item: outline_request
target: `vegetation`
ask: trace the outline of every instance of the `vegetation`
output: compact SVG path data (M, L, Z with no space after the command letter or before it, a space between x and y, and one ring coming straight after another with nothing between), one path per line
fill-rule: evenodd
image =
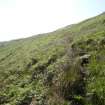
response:
M0 105L105 105L105 48L105 13L87 20L80 23L68 26L50 33L35 36L28 38L6 42L0 43Z

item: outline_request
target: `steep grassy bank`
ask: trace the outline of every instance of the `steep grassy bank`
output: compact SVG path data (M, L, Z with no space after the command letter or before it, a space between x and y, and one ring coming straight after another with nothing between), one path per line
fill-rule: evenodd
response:
M6 42L0 44L0 105L104 105L105 103L105 46L105 15L104 13L100 15L77 24L65 27L54 32L42 35L34 36L29 38Z

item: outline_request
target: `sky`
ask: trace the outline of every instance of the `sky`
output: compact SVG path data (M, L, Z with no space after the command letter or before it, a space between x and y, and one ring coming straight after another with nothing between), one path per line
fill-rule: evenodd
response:
M95 16L103 12L105 12L105 0L0 0L0 41L6 41L15 39L28 37L33 35L50 32L62 27L72 24L77 23L88 18Z

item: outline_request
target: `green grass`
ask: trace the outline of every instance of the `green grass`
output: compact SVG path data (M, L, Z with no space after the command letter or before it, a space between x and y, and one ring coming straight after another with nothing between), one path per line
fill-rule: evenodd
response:
M28 38L6 42L0 43L0 105L29 105L31 104L33 97L37 105L105 105L105 82L104 84L105 78L105 30L104 32L105 26L105 13L87 20L82 22L59 29L53 32L35 36ZM84 77L82 77L81 70L81 59L82 53L91 55L89 62L83 69L86 69L87 75Z

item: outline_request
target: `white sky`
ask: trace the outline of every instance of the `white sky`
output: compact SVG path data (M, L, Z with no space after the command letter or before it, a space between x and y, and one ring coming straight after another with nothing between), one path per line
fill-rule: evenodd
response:
M13 39L21 38L31 36L36 34L49 32L70 24L76 23L92 16L98 15L98 14L103 12L105 9L105 0L0 0L0 41L5 41Z

